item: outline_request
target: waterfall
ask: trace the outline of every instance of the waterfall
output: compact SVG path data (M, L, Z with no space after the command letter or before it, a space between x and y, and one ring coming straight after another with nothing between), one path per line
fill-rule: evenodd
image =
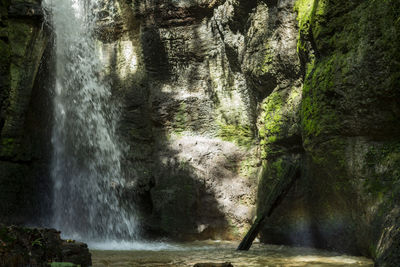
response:
M53 152L51 171L54 187L53 214L52 226L61 230L64 236L81 240L97 242L112 240L134 240L137 234L135 217L132 211L127 211L126 203L122 206L120 202L120 189L124 187L125 180L121 169L122 145L116 134L116 125L118 121L119 114L116 102L112 97L111 86L101 79L101 64L96 47L95 29L96 25L96 10L99 10L100 0L44 0L43 6L51 13L47 19L52 26L55 36L55 58L54 123L52 136Z

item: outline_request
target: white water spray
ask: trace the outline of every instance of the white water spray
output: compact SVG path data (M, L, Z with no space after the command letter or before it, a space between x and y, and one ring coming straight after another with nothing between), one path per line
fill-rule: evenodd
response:
M53 227L61 230L64 236L88 242L101 242L113 240L121 240L130 241L135 239L137 234L136 221L131 209L128 213L119 201L119 189L124 187L125 180L122 174L121 165L121 146L115 133L118 120L118 110L111 94L111 87L100 79L101 63L97 55L95 34L96 20L96 12L99 8L100 0L45 0L43 4L52 14L48 20L52 26L55 34L56 64L55 72L56 78L54 102L54 126L52 136L53 150L54 148L51 174L54 184Z

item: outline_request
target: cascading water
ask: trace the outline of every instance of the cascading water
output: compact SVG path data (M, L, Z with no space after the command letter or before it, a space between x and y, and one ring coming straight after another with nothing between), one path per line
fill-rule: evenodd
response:
M56 77L54 104L54 125L52 137L53 149L52 176L54 184L53 227L60 229L65 236L91 242L117 240L132 240L136 238L136 227L135 218L132 212L127 212L119 201L118 189L123 187L125 182L121 169L121 146L115 132L118 119L118 110L111 94L111 87L100 79L101 65L96 48L95 30L96 24L96 12L99 8L100 0L45 0L43 4L52 14L49 20L55 33L56 65L55 73Z

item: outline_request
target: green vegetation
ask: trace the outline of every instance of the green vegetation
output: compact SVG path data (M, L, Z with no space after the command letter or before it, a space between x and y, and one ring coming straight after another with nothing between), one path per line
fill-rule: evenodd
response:
M259 122L259 132L261 148L262 148L261 155L262 158L266 158L268 154L272 153L271 145L278 140L280 136L283 132L284 122L283 110L284 100L282 95L278 92L274 92L266 98L262 104L262 111L261 118Z
M306 146L313 140L329 135L337 135L341 129L346 128L345 121L346 112L343 107L354 110L366 110L361 105L372 99L380 99L382 92L377 88L384 88L388 91L393 91L400 78L400 64L392 59L400 57L399 38L400 25L396 23L400 9L400 4L392 1L379 2L375 1L349 1L344 3L340 1L312 0L298 0L294 6L298 14L299 27L298 52L306 66L306 74L304 82L302 108L301 113L304 142ZM387 75L378 75L374 81L364 82L366 77L370 77L376 69L368 66L371 57L380 59L375 61ZM344 94L353 96L352 104L344 103ZM342 86L349 86L350 91L342 92ZM387 116L386 120L392 120L395 124L397 119Z
M272 48L271 48L269 43L268 43L265 45L266 53L264 57L264 60L261 69L262 73L267 73L272 69L273 65L272 66L273 62L274 56Z
M371 147L365 156L366 170L369 174L364 182L364 187L366 191L381 201L387 196L392 201L400 201L400 143L398 142L383 144L385 145L378 147Z
M333 57L321 61L314 67L313 71L309 73L304 84L303 91L302 114L302 126L303 132L307 137L310 136L318 137L322 133L327 131L332 132L338 127L339 119L336 109L332 102L325 98L324 96L334 89L335 85L334 75L341 67L340 59Z
M299 29L299 34L297 46L297 51L299 54L302 53L308 53L306 45L306 43L301 40L308 39L310 31L311 19L312 15L315 5L315 1L313 0L296 0L294 8L298 15L297 17Z
M257 213L259 217L265 211L264 209L268 199L273 192L274 187L282 181L288 179L287 175L290 168L291 163L284 157L278 157L278 158L266 161L264 161L263 166L263 171L260 178L259 185L257 201Z
M259 170L258 165L260 161L257 154L252 154L251 156L247 157L242 161L240 163L239 170L239 174L250 179L256 179L258 170Z
M13 153L14 153L16 148L15 139L13 138L3 138L1 139L0 154L2 156L11 157Z
M9 24L9 30L10 40L12 40L14 45L11 47L13 55L15 55L22 58L19 59L23 60L31 41L35 37L32 33L34 29L32 25L28 23L16 21L11 21L13 22Z
M32 241L31 245L32 247L37 246L42 247L43 245L43 240L42 238L38 238L36 239L33 241Z
M248 148L254 144L254 134L252 130L249 126L238 125L232 124L226 124L220 123L218 124L219 128L218 135L222 140L231 142L235 143L240 146L243 146Z
M10 243L13 243L16 239L15 237L9 234L9 231L7 227L3 226L4 227L0 227L0 247L3 243L3 245L6 245Z
M185 131L187 127L188 119L187 109L187 105L185 102L181 102L178 109L175 114L173 123L174 131L175 133L179 134Z

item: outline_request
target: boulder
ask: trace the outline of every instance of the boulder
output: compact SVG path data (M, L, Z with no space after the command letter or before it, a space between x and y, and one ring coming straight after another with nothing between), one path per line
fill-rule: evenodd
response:
M66 241L60 238L60 232L54 229L29 228L13 226L0 226L0 265L14 267L30 265L41 266L54 262L68 262L72 264L80 265L82 267L87 267L92 265L91 259L91 255L86 244L70 240Z

